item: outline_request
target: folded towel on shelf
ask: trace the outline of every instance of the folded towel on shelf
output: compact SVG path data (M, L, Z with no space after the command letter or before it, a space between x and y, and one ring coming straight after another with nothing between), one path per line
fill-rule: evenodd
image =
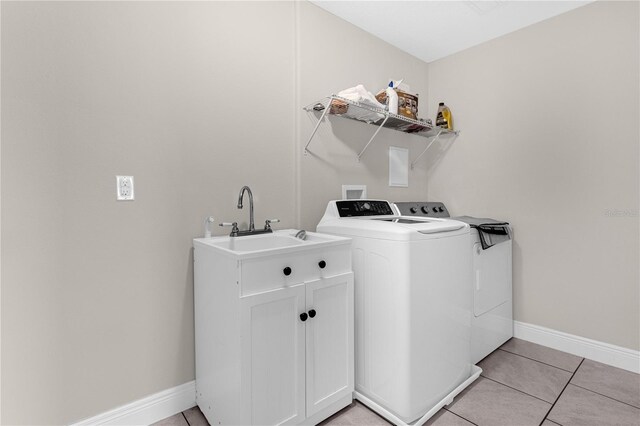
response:
M366 88L362 85L358 85L339 92L338 96L351 101L356 102L366 107L378 108L383 110L385 109L385 105L378 102L373 94L366 90ZM369 123L378 121L384 117L384 115L379 113L359 108L349 108L342 114L345 116L367 122Z

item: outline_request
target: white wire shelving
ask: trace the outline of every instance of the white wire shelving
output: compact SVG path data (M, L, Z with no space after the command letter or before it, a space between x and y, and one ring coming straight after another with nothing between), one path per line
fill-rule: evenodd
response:
M303 108L306 112L322 112L304 148L305 155L310 152L309 147L319 127L328 115L335 116L367 123L378 127L357 157L359 162L364 153L376 137L382 128L386 128L423 137L429 140L424 149L411 163L412 169L432 145L442 136L450 136L457 137L460 132L433 126L431 120L417 120L400 115L390 113L383 109L377 108L343 98L336 95L331 95Z

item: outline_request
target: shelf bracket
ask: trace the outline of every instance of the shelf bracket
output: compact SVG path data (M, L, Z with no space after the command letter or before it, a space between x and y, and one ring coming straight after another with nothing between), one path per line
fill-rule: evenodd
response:
M412 170L419 160L426 152L432 145L434 143L438 140L443 130L440 130L433 138L428 144L425 149L421 152L411 164L410 167Z
M446 129L442 129L438 131L438 132L428 144L425 149L421 152L421 154L417 156L415 160L411 163L410 167L412 170L419 160L426 152L439 138L441 134L443 134L444 131L446 136L447 135L453 135L454 139L459 135L460 131L458 130L454 131L450 131L445 132L445 130Z
M389 115L386 115L385 119L383 121L379 126L371 137L369 141L358 155L358 160L359 162L361 158L364 153L367 149L368 147L375 138L381 129L383 128L389 117Z
M326 106L325 106L322 114L315 126L305 146L304 150L304 154L307 155L309 151L308 148L320 125L323 121L325 117L330 109L331 103L333 101L333 97L330 97L328 102Z

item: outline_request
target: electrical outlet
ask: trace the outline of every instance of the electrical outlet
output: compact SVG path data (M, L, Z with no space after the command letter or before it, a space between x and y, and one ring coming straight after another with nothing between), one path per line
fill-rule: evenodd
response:
M134 200L134 180L133 176L116 176L116 188L117 200Z

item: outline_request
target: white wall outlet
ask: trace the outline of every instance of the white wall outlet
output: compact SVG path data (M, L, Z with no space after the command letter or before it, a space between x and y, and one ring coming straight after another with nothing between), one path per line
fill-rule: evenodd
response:
M134 180L133 176L116 176L116 188L117 200L134 200Z

